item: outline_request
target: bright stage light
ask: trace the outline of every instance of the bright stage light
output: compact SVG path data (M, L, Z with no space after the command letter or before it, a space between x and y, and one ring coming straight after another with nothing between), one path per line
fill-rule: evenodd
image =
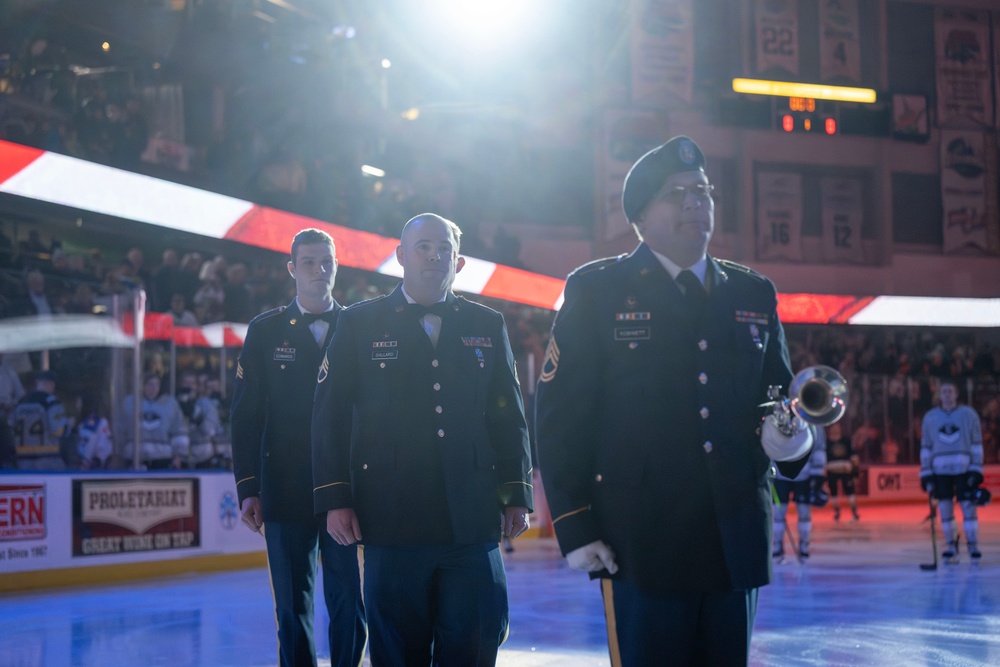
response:
M529 25L531 18L529 11L534 5L526 0L438 0L433 6L434 11L451 30L457 40L477 48L489 48L513 33L519 32Z

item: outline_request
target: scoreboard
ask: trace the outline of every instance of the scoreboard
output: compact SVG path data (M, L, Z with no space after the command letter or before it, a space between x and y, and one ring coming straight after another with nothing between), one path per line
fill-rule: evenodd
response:
M833 101L804 97L775 97L773 98L774 111L773 115L775 129L781 130L785 132L801 132L825 135L836 135L839 130L839 109L837 104Z

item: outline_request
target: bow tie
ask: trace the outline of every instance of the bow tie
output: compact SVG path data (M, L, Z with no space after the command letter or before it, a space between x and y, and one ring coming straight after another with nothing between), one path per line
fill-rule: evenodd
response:
M318 320L323 320L332 325L335 312L333 309L322 313L311 313L303 312L300 319L305 325L310 325Z
M445 302L439 302L429 306L425 306L417 303L410 303L406 305L405 312L419 319L426 315L431 314L436 315L443 318L444 314L452 308Z

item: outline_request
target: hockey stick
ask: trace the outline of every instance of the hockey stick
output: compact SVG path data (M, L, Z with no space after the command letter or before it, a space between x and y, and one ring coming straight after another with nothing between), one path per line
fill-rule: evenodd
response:
M936 571L938 567L938 557L936 541L935 519L937 514L936 507L933 501L933 496L928 493L930 510L929 521L930 519L931 536L933 555L933 563L928 564L920 563L920 569L924 571Z
M788 539L794 555L799 562L802 562L802 557L797 543L791 532L786 515L783 520L785 527L785 535Z

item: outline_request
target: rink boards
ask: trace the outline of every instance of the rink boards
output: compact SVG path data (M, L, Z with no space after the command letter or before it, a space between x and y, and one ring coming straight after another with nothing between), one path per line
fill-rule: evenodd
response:
M142 473L89 473L73 472L48 474L0 473L0 592L88 583L121 581L193 571L225 570L263 565L266 561L262 536L248 530L241 522L234 480L230 471ZM910 502L926 498L920 487L918 466L882 466L865 467L858 482L858 494L864 500L876 503ZM549 536L548 515L543 494L536 492L532 536ZM1000 492L1000 465L985 466L985 485L995 494ZM536 489L542 490L541 479L535 479Z
M135 474L125 471L114 473L0 474L0 592L96 581L113 581L193 570L229 569L265 563L264 539L242 525L232 472L147 473Z

